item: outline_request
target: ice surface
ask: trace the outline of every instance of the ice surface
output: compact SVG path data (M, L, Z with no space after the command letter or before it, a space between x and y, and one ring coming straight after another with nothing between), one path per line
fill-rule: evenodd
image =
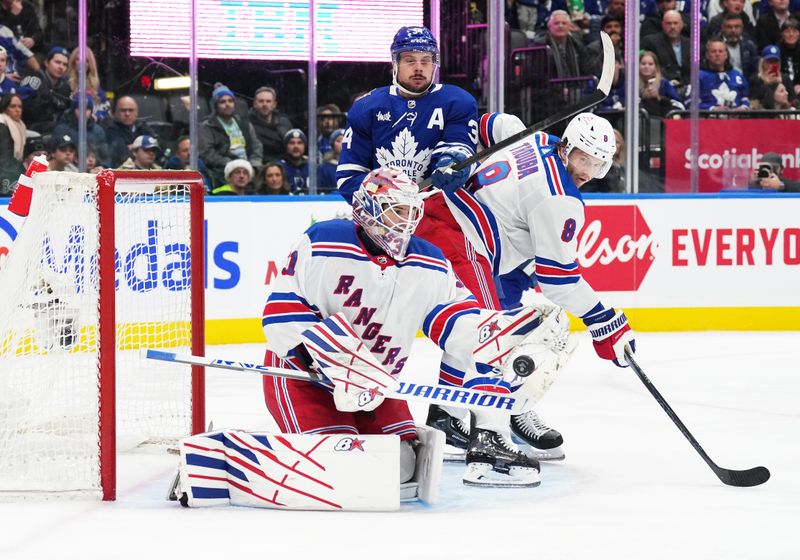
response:
M512 558L517 559L800 559L800 343L800 333L723 333L637 334L639 364L718 465L736 470L764 464L772 471L772 479L758 488L732 488L720 483L632 372L615 368L597 359L585 334L571 363L538 408L541 416L565 436L566 461L542 465L542 485L534 490L465 488L460 482L463 466L446 464L440 503L431 509L414 502L393 513L311 513L239 508L186 509L164 499L177 457L140 452L120 456L117 502L65 501L0 503L0 559L98 559L225 558L242 555L260 558L305 558L456 559ZM273 429L265 410L258 376L208 370L208 416L216 428ZM432 382L436 353L422 339L405 373L411 378ZM262 349L252 345L210 348L208 355L252 361L261 359ZM411 408L419 421L424 420L422 407Z

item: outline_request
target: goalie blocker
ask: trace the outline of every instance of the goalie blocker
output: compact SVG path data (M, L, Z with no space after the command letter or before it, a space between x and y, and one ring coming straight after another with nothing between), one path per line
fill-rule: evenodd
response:
M410 444L393 435L311 434L270 434L227 430L204 433L182 439L180 443L180 464L168 496L187 507L202 507L228 505L294 510L345 511L390 511L399 509L401 500L418 499L428 504L434 504L438 498L444 446L444 433L422 426L417 428L418 439Z

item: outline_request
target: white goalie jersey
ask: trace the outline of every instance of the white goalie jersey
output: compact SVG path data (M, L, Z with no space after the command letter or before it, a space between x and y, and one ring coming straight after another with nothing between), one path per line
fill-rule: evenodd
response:
M491 312L480 309L474 297L464 288L440 250L424 240L413 237L404 260L396 261L385 255L373 256L362 246L352 221L333 220L318 223L309 228L293 248L264 309L262 323L269 349L284 358L301 342L301 334L316 323L339 312L343 313L373 355L388 372L396 377L403 368L418 330L422 330L433 342L454 356L464 356L464 369L473 369L472 352L477 343L477 330L483 316Z

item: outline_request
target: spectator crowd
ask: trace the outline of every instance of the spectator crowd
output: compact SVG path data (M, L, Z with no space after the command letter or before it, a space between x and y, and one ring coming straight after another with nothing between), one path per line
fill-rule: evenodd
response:
M683 0L640 0L640 20L636 23L639 36L639 106L651 120L659 121L669 117L678 118L695 103L700 110L727 113L753 110L796 111L800 93L800 0L701 0L700 13L701 60L698 92L691 92L690 2ZM624 41L626 24L625 0L505 0L505 15L515 48L547 45L549 76L532 76L532 80L549 80L568 85L573 82L580 96L587 90L584 78L600 76L603 55L598 31L608 32L616 50L616 65L612 92L597 110L609 114L626 108ZM470 1L469 23L485 23L486 1ZM584 190L623 190L622 180L588 184Z
M151 169L189 169L190 139L186 136L168 137L141 112L135 95L107 91L100 82L97 62L91 50L87 52L85 112L81 115L78 73L78 50L70 45L45 45L38 15L29 0L0 0L0 196L10 196L18 177L32 157L46 153L52 170ZM796 110L800 92L800 0L704 0L701 6L703 54L699 92L690 92L689 2L682 0L640 0L639 103L652 118L662 119L697 102L699 109L713 111L746 111L752 108L786 111ZM306 194L310 191L308 141L316 142L318 157L315 191L324 193L336 191L335 173L343 139L346 111L330 102L317 110L317 138L308 138L305 130L280 109L280 93L275 87L260 84L252 93L252 100L219 82L211 90L209 113L199 124L197 168L203 175L209 194ZM598 31L607 31L616 47L615 86L601 110L612 111L625 109L625 64L623 44L626 23L624 0L506 0L506 21L530 45L547 45L555 77L566 79L599 74L603 55ZM77 162L78 132L81 120L85 120L87 137L86 162ZM468 1L470 22L484 22L485 1ZM620 181L602 189L620 190ZM621 155L615 168L622 178Z
M704 0L701 5L701 30L702 56L699 92L693 95L689 88L691 46L689 40L689 2L682 0L640 0L640 57L646 57L647 70L643 72L640 93L649 113L662 117L671 110L681 110L696 101L701 110L725 111L755 108L790 110L797 108L800 86L800 0ZM607 108L622 109L625 105L623 44L625 25L625 0L506 0L506 20L510 27L524 33L530 45L548 45L556 78L573 78L599 74L601 60L598 39L600 29L609 34L617 49L619 70L615 78L615 87L605 104ZM472 2L471 18L474 23L484 21L481 2Z
M0 0L0 197L12 195L18 178L33 157L46 154L51 170L77 171L82 167L77 159L80 121L85 120L87 137L85 170L94 173L107 168L132 170L189 169L191 148L189 136L170 137L141 112L136 96L106 91L100 81L97 62L91 49L87 50L86 71L85 112L81 115L78 68L78 49L60 45L47 45L35 4L26 0ZM215 84L210 99L211 111L199 126L197 168L202 173L209 194L305 194L309 192L308 137L279 108L279 92L271 86L258 87L253 94L251 106L244 112L239 109L242 99L224 84ZM319 107L317 145L319 154L317 192L335 192L335 169L338 158L345 115L334 103Z

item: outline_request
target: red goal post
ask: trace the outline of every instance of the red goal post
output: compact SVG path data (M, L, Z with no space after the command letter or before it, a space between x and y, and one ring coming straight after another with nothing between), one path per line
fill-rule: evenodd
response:
M0 305L0 418L0 496L98 495L108 501L116 498L116 452L143 444L168 446L187 434L205 431L204 368L161 368L140 358L140 347L184 349L204 355L204 185L200 173L180 171L104 171L97 175L55 172L35 175L31 208L0 271L0 288L7 297Z

